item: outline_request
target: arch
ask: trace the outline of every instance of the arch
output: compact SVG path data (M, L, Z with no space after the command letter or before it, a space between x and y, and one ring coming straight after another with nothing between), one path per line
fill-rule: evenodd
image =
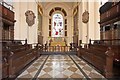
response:
M60 11L65 15L63 16L67 16L67 14L65 10L63 8L59 7L54 7L56 8L51 9L49 13L49 17L50 16L56 11Z
M45 5L45 9L50 9L50 10L54 7L60 7L65 9L65 11L68 11L70 8L70 6L63 2L60 3L56 2L52 3L54 2L49 2ZM62 6L61 7L61 5L62 5Z
M61 2L63 3L54 2L51 2L44 4L45 9L44 7L44 12L46 16L49 16L50 11L53 9L53 10L58 7L64 9L63 13L65 11L67 15L66 17L70 16L71 14L72 16L72 12L69 10L72 9L72 6L68 4ZM58 10L57 9L57 11L58 11ZM60 11L61 11L61 10L60 9Z

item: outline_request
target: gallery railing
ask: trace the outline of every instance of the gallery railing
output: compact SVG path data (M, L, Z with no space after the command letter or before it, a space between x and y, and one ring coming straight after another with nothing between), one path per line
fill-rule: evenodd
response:
M14 11L13 10L13 8L14 8L12 4L11 5L9 1L9 3L3 0L0 0L0 5L2 5L9 9L10 10ZM12 2L11 1L11 3L12 3Z
M89 43L90 44L94 44L107 45L120 45L120 39L110 39L98 40L91 40L90 38Z

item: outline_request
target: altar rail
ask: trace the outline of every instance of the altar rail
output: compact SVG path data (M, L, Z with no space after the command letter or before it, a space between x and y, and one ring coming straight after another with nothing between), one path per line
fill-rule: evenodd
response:
M41 50L41 51L48 52L66 52L73 51L77 51L77 48L76 48L69 46L39 46Z

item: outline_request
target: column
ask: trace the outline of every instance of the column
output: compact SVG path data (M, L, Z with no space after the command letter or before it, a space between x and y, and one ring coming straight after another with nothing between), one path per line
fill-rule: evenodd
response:
M83 23L82 21L82 17L81 19L81 25L82 33L81 31L82 35L82 43L87 43L88 39L87 40L88 35L87 26L88 28L88 23ZM87 3L89 2L86 1L82 2L81 6L82 4L82 9L81 7L82 11L81 18L82 16L82 15L85 11L86 10L87 12L88 8L87 10Z

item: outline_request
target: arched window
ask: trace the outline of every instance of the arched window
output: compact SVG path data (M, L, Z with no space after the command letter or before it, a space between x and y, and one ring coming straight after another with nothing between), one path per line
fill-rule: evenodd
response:
M67 14L66 11L63 8L60 8L60 7L55 7L55 8L51 9L51 11L49 12L49 37L67 37L67 17L66 16L67 16ZM57 26L57 24L61 26ZM57 18L58 16L59 18ZM56 30L55 28L57 28ZM62 16L61 13L62 13ZM59 12L61 12L59 13ZM59 19L59 18L61 18ZM55 13L55 14L54 13ZM56 18L55 17L56 17ZM55 22L55 23L54 23ZM56 24L56 25L55 24Z
M59 13L57 13L53 15L52 18L52 37L64 37L64 27L63 22L64 24L63 20L64 22L63 16Z

